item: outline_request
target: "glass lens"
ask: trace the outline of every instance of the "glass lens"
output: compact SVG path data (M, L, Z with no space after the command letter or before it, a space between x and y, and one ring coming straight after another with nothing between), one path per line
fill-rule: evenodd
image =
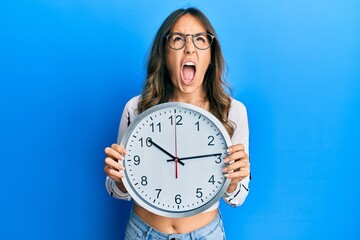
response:
M173 48L174 49L180 49L184 47L185 45L186 40L186 36L182 34L178 33L173 33L169 35L167 40L168 42L169 47Z
M206 33L197 33L193 38L194 43L197 48L201 49L205 49L209 48L212 42L212 39L210 35Z
M180 33L170 33L167 37L167 42L169 47L173 49L178 50L184 47L186 43L188 35L192 37L192 41L196 48L203 50L208 49L211 45L213 40L213 36L207 33L198 33L194 35L188 34L187 35Z

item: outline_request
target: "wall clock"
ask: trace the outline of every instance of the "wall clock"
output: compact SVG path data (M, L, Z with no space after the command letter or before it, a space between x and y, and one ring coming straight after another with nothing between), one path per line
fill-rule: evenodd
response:
M148 210L158 215L175 218L191 216L204 211L219 200L228 187L230 180L225 177L222 171L226 164L222 161L227 155L227 149L231 143L229 135L219 120L209 112L193 105L176 102L171 102L157 105L145 111L136 118L127 129L120 143L127 151L125 158L121 162L125 168L123 182L129 193L138 204Z

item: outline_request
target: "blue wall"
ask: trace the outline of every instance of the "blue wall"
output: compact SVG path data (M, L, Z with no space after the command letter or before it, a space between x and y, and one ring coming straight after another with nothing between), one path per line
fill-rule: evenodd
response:
M116 140L118 124L124 103L132 96L140 92L145 73L144 69L149 46L157 28L170 12L180 7L197 6L206 13L218 31L228 66L228 79L233 88L233 95L248 106L251 135L251 158L253 179L250 194L245 204L237 210L221 204L229 239L360 239L360 197L360 158L359 154L360 116L360 1L354 0L225 1L113 1L77 0L19 1L13 0L0 2L0 187L0 239L122 239L131 204L114 200L107 195L104 185L103 160L103 149Z

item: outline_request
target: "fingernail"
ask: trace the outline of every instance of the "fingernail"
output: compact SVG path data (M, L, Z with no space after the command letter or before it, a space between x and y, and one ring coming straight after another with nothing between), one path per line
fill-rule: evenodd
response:
M223 171L223 173L227 172L228 170L229 169L225 168L221 171Z
M229 158L225 158L224 161L224 163L228 163L229 162Z
M229 174L224 174L225 177L228 178Z
M232 151L232 148L228 148L227 151L229 153L233 152Z

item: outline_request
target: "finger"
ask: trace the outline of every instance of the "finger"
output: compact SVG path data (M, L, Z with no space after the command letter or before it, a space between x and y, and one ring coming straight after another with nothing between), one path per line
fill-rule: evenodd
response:
M117 161L109 157L106 157L105 160L105 164L111 167L112 168L120 171L125 169L124 166Z
M120 179L124 177L124 176L123 172L115 170L116 169L109 169L109 176L111 177L115 177L120 178Z
M112 143L111 148L118 152L122 155L125 155L126 153L126 149L122 146L118 144L113 144Z
M228 147L227 151L229 152L227 153L232 153L238 151L243 151L244 149L244 145L242 144L235 144L237 145L233 145L229 147Z
M245 161L236 161L226 166L223 170L224 173L232 171L239 170L247 168L250 168L250 164L248 160L243 160Z
M123 159L123 155L122 152L120 152L114 149L115 148L106 147L104 151L105 151L105 154L109 157L113 158L114 159L122 160Z
M235 152L231 154L224 158L224 163L228 163L233 161L236 160L240 160L246 158L247 158L247 154L243 151L238 151L236 152Z
M240 181L244 179L248 176L249 176L250 172L249 170L241 170L239 171L228 173L224 175L226 178L231 179L235 181L237 180L235 179L240 179Z
M113 169L109 166L108 165L104 167L104 170L107 175L116 181L122 180L120 179L124 177L124 176L123 172Z

